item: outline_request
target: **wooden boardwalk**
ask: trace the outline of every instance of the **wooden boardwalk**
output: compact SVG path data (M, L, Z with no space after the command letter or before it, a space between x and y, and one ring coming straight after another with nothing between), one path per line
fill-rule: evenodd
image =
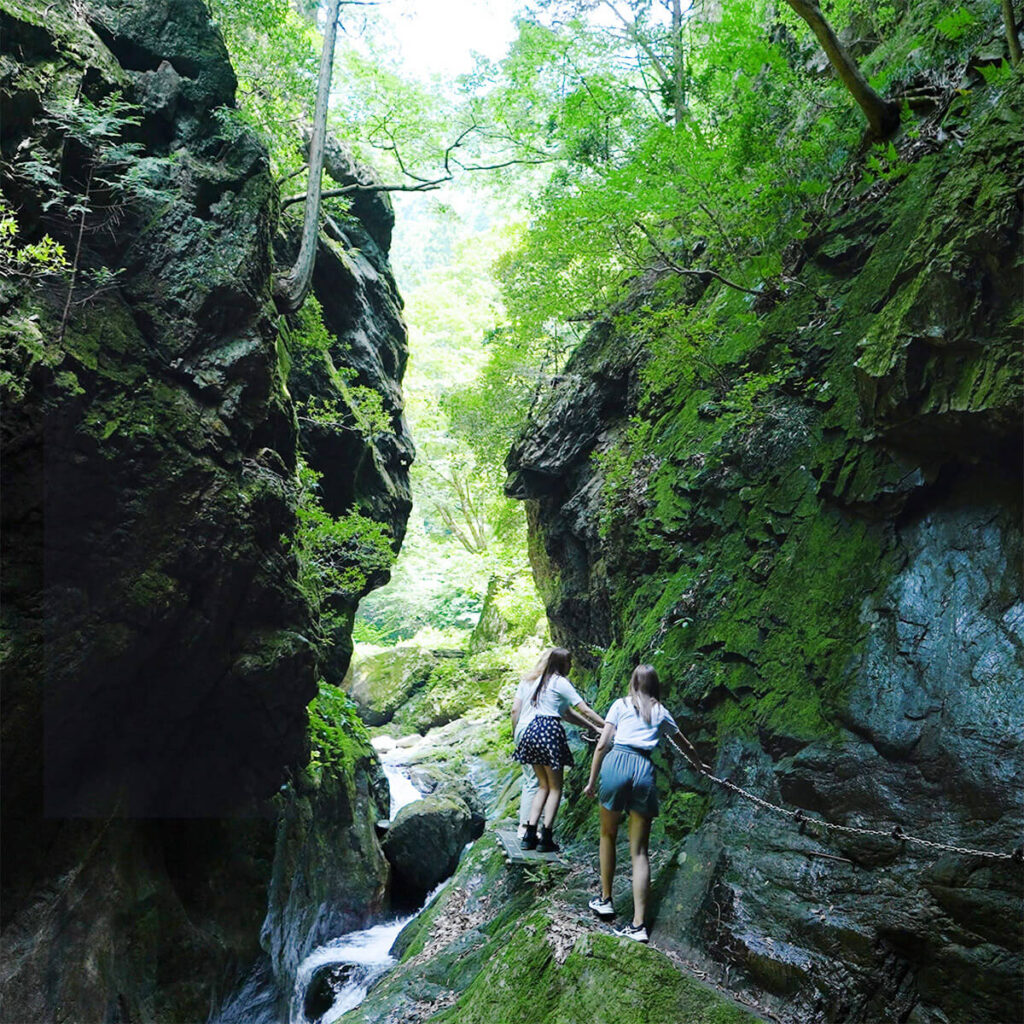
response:
M531 866L537 866L541 864L546 864L555 869L568 870L570 865L560 853L552 852L544 853L522 849L515 827L501 827L494 830L505 855L506 860L510 865Z

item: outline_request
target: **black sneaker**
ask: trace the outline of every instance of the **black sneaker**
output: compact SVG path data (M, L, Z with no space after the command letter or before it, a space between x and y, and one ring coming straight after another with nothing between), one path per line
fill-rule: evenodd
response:
M521 848L528 851L536 849L538 845L538 839L536 826L527 824L526 829L526 833L520 841Z
M618 929L614 929L614 933L620 936L629 938L644 943L649 942L649 937L645 925L636 926L630 923Z

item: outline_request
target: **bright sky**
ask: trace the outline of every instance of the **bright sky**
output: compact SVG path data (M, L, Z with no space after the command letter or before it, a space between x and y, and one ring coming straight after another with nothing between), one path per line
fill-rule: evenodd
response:
M516 34L512 20L520 4L519 0L386 0L386 13L391 17L408 69L420 76L440 75L447 76L465 73L473 68L472 52L479 52L491 58L501 57Z

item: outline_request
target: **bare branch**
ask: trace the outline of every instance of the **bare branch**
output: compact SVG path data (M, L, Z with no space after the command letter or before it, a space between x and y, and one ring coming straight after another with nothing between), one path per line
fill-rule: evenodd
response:
M323 161L326 137L326 124L335 45L341 0L330 0L320 66L312 137L310 145L310 171L307 182L305 213L299 251L294 266L286 273L277 275L274 280L274 298L280 312L295 312L302 304L310 287L315 259L320 215Z
M710 276L720 281L727 286L744 293L756 296L762 294L756 290L748 288L728 279L720 273L710 268L702 268L698 269L684 267L671 258L657 242L648 228L639 221L634 221L635 225L646 237L654 250L664 263L664 268L678 275L699 277Z

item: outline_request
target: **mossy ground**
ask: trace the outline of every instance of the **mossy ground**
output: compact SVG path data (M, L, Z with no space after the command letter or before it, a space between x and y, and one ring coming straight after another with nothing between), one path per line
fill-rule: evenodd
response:
M697 1024L738 1024L759 1019L683 971L662 952L616 936L593 919L585 908L590 874L581 867L566 875L507 866L492 834L487 833L464 858L456 874L424 912L409 925L395 944L401 963L374 988L362 1006L341 1019L348 1022L404 1021L472 1022L476 1024L628 1024L651 1020Z

